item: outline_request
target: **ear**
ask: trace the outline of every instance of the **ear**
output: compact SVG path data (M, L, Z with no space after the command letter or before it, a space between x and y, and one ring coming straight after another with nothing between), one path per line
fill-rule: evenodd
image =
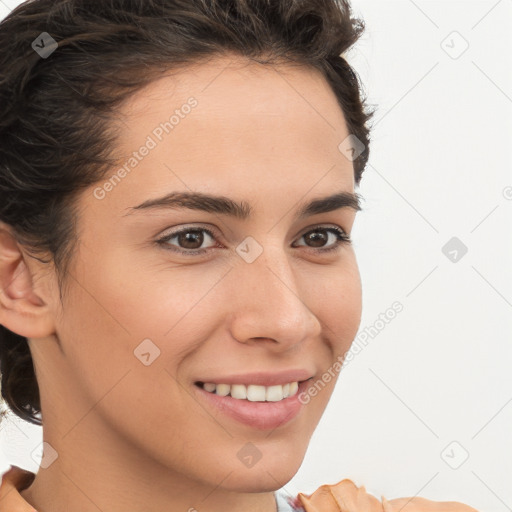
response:
M54 332L54 323L51 309L42 297L44 293L41 281L44 277L35 276L36 265L31 260L31 267L27 262L29 257L25 254L20 245L16 240L8 226L0 222L0 324L16 334L29 338L40 338L48 336ZM41 272L41 275L49 273Z

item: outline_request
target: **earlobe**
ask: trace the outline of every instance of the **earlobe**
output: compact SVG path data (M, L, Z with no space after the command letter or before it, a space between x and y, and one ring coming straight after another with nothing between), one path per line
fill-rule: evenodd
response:
M22 336L36 338L45 337L53 332L53 323L49 309L44 300L36 293L34 285L35 279L26 261L26 256L9 230L4 228L0 224L0 323L8 329Z

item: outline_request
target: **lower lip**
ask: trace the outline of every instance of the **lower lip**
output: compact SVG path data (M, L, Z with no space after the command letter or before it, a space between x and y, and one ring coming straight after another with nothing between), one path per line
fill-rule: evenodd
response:
M298 398L299 394L306 389L308 385L308 381L304 381L299 384L297 394L277 402L254 402L247 400L236 399L229 396L222 396L209 392L194 384L193 386L200 397L208 403L228 416L240 422L257 429L264 430L274 429L287 423L297 416L301 410L303 405Z

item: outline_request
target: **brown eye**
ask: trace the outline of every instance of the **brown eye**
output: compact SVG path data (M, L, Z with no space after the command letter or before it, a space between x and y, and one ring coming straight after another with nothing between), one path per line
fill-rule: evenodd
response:
M306 233L300 237L305 239L307 247L314 249L316 249L321 252L325 252L337 249L342 244L351 242L350 238L342 229L335 227L322 227L320 226ZM324 246L329 243L329 235L333 235L335 238L335 243L327 247Z
M190 231L182 232L176 235L179 246L188 249L199 249L204 241L204 236L200 230Z
M311 243L313 247L321 247L328 242L328 235L325 230L317 230L308 233L304 235L305 239Z
M205 232L211 239L215 240L214 234L209 229L203 228L186 228L179 231L166 235L158 240L157 243L168 247L172 250L185 254L197 254L206 252L210 247L205 248L201 247L205 241ZM176 243L170 243L172 239L176 239ZM172 248L177 246L177 248Z
M192 256L205 253L210 249L215 247L215 243L209 247L201 247L205 242L205 236L211 238L214 242L216 239L214 233L206 228L190 227L165 235L156 242L168 249L186 255ZM343 243L351 243L351 238L340 228L319 226L314 229L307 232L301 237L306 241L306 247L312 250L320 253L324 253L338 249ZM329 244L329 240L334 236L333 243ZM174 243L169 242L175 239ZM298 244L299 247L304 244Z

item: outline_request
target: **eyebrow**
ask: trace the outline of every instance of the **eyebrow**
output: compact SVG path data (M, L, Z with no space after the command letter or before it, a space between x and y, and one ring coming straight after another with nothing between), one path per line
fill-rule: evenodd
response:
M127 208L128 212L123 215L125 216L142 211L167 208L171 209L182 208L226 215L242 220L249 219L253 211L251 205L245 201L237 202L225 196L212 195L196 192L172 192L161 197L147 200L136 206ZM360 194L342 191L329 196L315 199L304 205L296 212L296 216L300 219L313 215L325 213L344 208L348 208L358 211L362 211L360 200Z

